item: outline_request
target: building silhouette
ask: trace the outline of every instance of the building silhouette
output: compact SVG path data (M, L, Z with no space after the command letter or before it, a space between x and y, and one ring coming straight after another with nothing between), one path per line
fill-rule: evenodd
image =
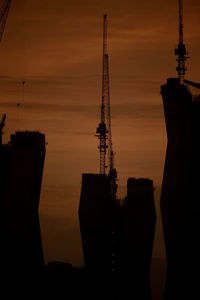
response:
M82 244L84 260L86 271L86 276L88 276L87 296L91 299L95 296L95 299L102 299L103 296L106 300L111 298L110 280L111 276L111 236L112 232L111 225L111 210L112 200L110 190L109 178L104 174L82 174L82 184L79 208L80 231L81 231ZM95 290L98 291L97 296Z
M199 298L199 292L198 288L199 282L200 256L200 248L198 239L200 232L200 192L199 188L200 176L200 110L200 94L195 89L200 88L200 84L195 83L185 79L186 68L185 63L188 57L185 45L183 41L183 5L182 0L179 0L179 43L175 52L178 64L177 68L178 78L169 78L166 84L161 87L161 92L163 103L168 141L166 155L162 187L161 196L161 210L168 266L166 282L165 296L165 300L181 299L186 297L189 299L195 299Z
M1 168L0 179L1 201L1 225L2 239L1 252L4 272L11 276L27 276L35 272L38 273L43 267L44 263L38 211L42 178L45 155L45 136L38 132L32 132L26 131L17 133L11 136L9 144L4 144L0 146L0 162Z
M83 174L82 179L82 185L79 210L80 227L82 240L85 267L93 284L89 284L88 289L91 293L91 299L94 294L93 288L99 290L103 293L98 295L100 300L102 296L106 299L130 299L130 297L147 300L151 299L149 276L154 236L156 219L154 203L153 182L147 179L141 179L129 178L127 185L127 196L121 205L117 200L113 206L113 201L109 176L101 174Z
M198 238L200 231L200 192L199 188L200 176L200 105L200 96L193 96L186 84L180 84L179 79L173 78L167 80L167 84L161 87L165 117L168 141L163 180L161 198L161 208L168 266L165 299L179 299L187 294L191 296L191 293L195 291L196 273L200 267L200 248Z
M123 294L125 294L128 300L131 294L133 298L142 299L151 299L151 295L150 282L149 278L153 244L155 230L156 216L154 202L153 182L148 179L141 179L129 178L127 184L127 197L125 198L124 213L124 223L122 261L122 270L119 275L124 278L123 291L121 299L123 299Z

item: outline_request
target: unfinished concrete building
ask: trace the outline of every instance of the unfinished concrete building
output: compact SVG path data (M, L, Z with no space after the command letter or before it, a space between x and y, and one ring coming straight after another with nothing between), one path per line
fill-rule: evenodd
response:
M17 132L11 136L9 144L2 144L0 147L0 160L1 168L0 179L1 201L1 229L3 238L3 242L1 247L1 251L4 268L8 273L18 275L27 275L35 271L37 272L42 268L44 263L38 211L42 178L45 154L45 136L38 132L30 132Z

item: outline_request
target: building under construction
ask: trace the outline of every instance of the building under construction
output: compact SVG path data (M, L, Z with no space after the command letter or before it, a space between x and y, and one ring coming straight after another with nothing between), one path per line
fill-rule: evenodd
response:
M129 178L127 185L127 195L122 204L117 198L117 172L114 166L114 156L111 129L110 106L109 71L109 59L107 51L107 16L104 14L103 23L103 65L102 88L101 119L96 132L99 139L100 163L100 174L83 174L79 211L79 217L85 267L89 277L87 290L89 299L130 299L130 297L137 299L151 299L149 275L156 219L154 203L153 182L148 179L141 179Z
M44 263L38 211L42 178L45 154L45 136L38 132L32 132L27 131L23 132L18 132L10 137L10 142L7 144L0 144L0 159L1 171L0 176L1 206L1 256L4 273L8 275L10 281L13 275L15 279L19 276L25 277L35 272L38 273L42 268ZM1 123L1 130L0 135L4 126L5 116Z
M199 298L199 282L200 256L199 236L200 232L200 191L199 187L200 177L200 96L197 89L200 88L200 84L185 80L185 73L186 69L185 64L187 57L186 47L183 41L183 13L182 0L179 0L179 34L179 44L175 52L178 57L177 59L178 65L177 69L178 73L178 78L172 78L168 79L166 84L161 87L167 134L168 140L164 172L161 197L161 208L168 266L165 295L165 300L180 299L186 297L189 299L195 299ZM191 88L196 92L192 93Z

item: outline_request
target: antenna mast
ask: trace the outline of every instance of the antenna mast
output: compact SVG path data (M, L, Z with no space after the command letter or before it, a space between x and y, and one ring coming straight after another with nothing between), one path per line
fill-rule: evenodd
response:
M188 56L185 56L189 53L187 53L185 45L183 41L183 5L182 0L179 0L179 42L178 47L179 48L175 49L175 55L179 57L177 57L178 67L175 69L177 70L179 79L181 84L183 84L184 80L185 73L187 69L186 70L185 63L186 59L187 61Z

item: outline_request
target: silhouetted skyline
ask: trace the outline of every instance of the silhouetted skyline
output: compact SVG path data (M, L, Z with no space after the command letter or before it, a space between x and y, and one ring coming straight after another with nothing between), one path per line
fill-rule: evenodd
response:
M77 1L69 4L64 1L54 2L25 1L19 0L13 2L9 15L5 33L0 49L1 78L0 83L0 106L2 113L7 112L7 125L3 139L7 141L10 134L19 129L38 129L46 134L48 144L47 148L48 154L45 167L40 210L44 248L46 261L58 259L71 262L76 265L82 264L80 235L77 215L81 177L82 172L98 171L98 152L96 148L97 142L93 136L99 117L99 109L101 73L101 20L103 13L107 12L111 21L109 50L112 60L111 69L113 138L117 155L116 162L122 191L126 179L134 174L152 178L157 186L161 185L165 156L166 136L163 112L159 86L171 75L175 76L175 60L173 50L177 43L178 23L178 7L176 1L145 1L135 2L126 0L123 4L115 1ZM199 1L184 1L185 41L191 56L188 67L188 78L198 82L199 50L199 15L200 5ZM162 245L158 245L156 256L163 257ZM22 80L25 80L24 99L22 95ZM17 105L20 101L21 107L18 114Z

